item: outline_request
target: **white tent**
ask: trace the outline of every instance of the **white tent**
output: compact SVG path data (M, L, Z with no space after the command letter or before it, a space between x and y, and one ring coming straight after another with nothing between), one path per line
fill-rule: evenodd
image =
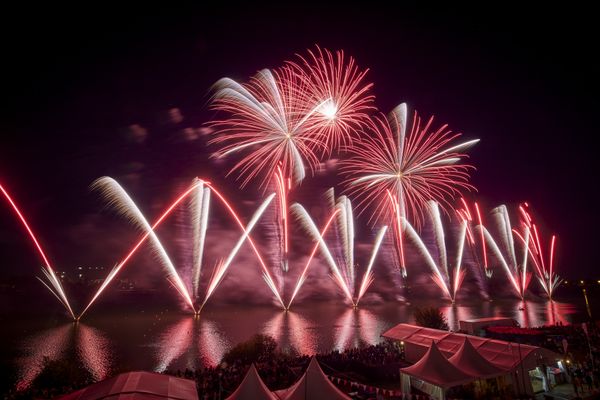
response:
M243 380L238 387L226 400L274 400L278 399L267 387L259 376L253 363L245 376Z
M462 385L476 379L460 369L453 364L441 353L436 344L432 341L429 349L421 359L411 366L401 369L401 379L403 392L409 393L411 386L429 394L432 397L438 399L444 399L446 390L452 387Z
M454 355L447 360L458 368L470 375L475 377L484 379L509 374L507 370L501 368L493 364L482 356L474 347L469 339L465 335L463 344L459 350Z
M315 357L313 357L304 375L293 385L288 389L276 393L286 400L335 400L337 399L350 400L350 397L345 394L334 385L327 377L321 369Z

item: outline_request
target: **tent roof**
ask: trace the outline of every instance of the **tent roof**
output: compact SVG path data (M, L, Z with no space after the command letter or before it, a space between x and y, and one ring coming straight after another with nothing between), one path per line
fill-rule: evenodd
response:
M463 384L472 381L473 377L455 366L441 353L436 344L432 342L430 348L420 360L411 366L401 369L402 373L419 379L444 389Z
M116 376L102 381L62 397L61 400L86 400L107 399L114 400L121 399L136 400L147 399L198 400L196 385L194 381L161 374L142 371L138 371L120 374Z
M341 391L329 380L320 367L315 357L313 357L304 375L293 385L289 389L285 391L285 400L302 400L306 399L317 400L334 400L338 399L349 400L351 398Z
M429 343L434 342L442 353L449 357L458 352L464 342L464 338L468 337L472 345L484 358L500 368L508 370L516 367L529 356L537 354L549 359L559 358L557 354L549 350L539 347L515 343L469 335L428 328L407 324L399 324L383 333L382 336L391 339L400 340L423 347L429 347Z
M239 386L226 400L238 400L242 399L257 400L273 400L277 398L266 386L260 377L253 363Z
M506 370L494 365L480 354L473 346L468 338L464 337L463 345L461 347L448 361L468 374L475 377L482 378L488 378L503 375L507 373Z

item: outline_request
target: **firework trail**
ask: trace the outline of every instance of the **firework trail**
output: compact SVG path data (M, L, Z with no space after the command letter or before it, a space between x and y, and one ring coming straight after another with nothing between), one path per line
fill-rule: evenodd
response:
M153 230L157 229L158 227L184 199L194 192L200 184L206 185L217 197L225 207L242 231L245 232L244 225L236 212L231 205L215 186L205 180L199 179L189 188L174 201L169 206L154 223L151 227L151 231L145 233L120 263L114 267L78 318L81 318L112 281L120 271L148 238ZM260 263L263 270L263 277L268 285L283 308L285 308L283 301L280 296L260 253L251 237L248 235L248 240L252 247ZM174 282L172 282L177 290L179 289ZM186 294L181 293L183 297Z
M324 230L327 229L333 218L337 218L336 223L339 238L342 256L338 258L340 262L336 262L330 248L325 241L323 236L310 216L302 206L296 203L292 206L292 210L304 228L317 242L331 270L333 278L352 305L356 307L373 280L372 267L388 226L382 227L376 237L369 263L363 276L358 293L356 291L356 266L354 262L354 223L351 202L346 196L341 196L335 204L335 209ZM333 190L328 192L333 198ZM305 277L301 276L301 280Z
M433 272L432 277L433 281L440 287L445 295L453 302L454 302L464 279L466 272L462 267L464 244L466 240L467 223L464 219L461 223L458 238L458 248L454 265L452 272L449 266L447 252L447 245L439 207L435 201L428 202L428 210L431 222L433 227L435 247L437 256L437 263L432 254L416 231L409 222L404 219L402 221L405 237L412 240L416 246L420 254L424 257L426 262Z
M286 308L281 296L273 279L265 262L251 236L248 233L248 241L253 249L262 268L263 278L279 303L284 309ZM210 183L205 181L205 183L223 204L243 232L245 232L245 228L238 214L227 200L215 186Z
M76 319L65 292L50 263L37 238L24 216L17 205L2 185L0 183L0 190L10 205L29 235L44 263L45 268L41 269L49 284L38 278L51 293L56 297L69 313L73 319Z
M374 96L369 94L374 84L365 82L368 69L360 70L352 57L346 58L343 51L336 51L335 55L330 51L316 46L315 50L308 50L308 56L298 55L299 62L285 62L300 78L310 104L320 104L321 106L311 119L311 134L320 142L324 143L323 148L329 156L334 149L352 144L353 138L358 130L364 128L371 112L375 110L373 104Z
M483 225L479 204L475 202L471 205L465 199L461 197L460 202L460 207L455 210L459 220L467 222L467 242L470 248L476 267L476 274L481 292L486 298L489 298L489 290L487 282L493 276L493 270L489 268L485 238L483 230L479 230L478 235L475 230L475 225Z
M192 277L193 298L197 299L199 286L206 234L208 223L208 219L210 200L210 188L204 188L203 182L196 177L192 183L195 188L193 192L191 205L192 209L193 239L193 254Z
M321 241L316 241L301 275L300 276L287 306L286 309L289 309L301 287L305 281L308 269L318 249L321 244ZM320 235L322 237L325 235L340 210L336 208L333 212L327 221L323 229L321 230Z
M275 176L276 191L278 199L277 206L278 223L276 224L276 228L279 232L278 237L280 238L276 258L280 262L282 271L287 273L289 270L289 245L288 198L288 194L291 189L291 179L284 177L281 166L278 166Z
M513 287L521 299L524 299L526 291L529 285L531 277L531 273L527 271L527 249L523 253L523 258L520 263L517 257L511 224L507 208L504 204L493 209L491 213L499 232L497 241L482 224L476 226L476 230L483 235L490 251L492 252L505 271ZM530 233L527 227L523 239L525 249L529 248Z
M209 285L205 299L200 308L201 310L222 280L224 278L225 274L242 245L249 236L252 230L261 217L264 212L275 196L274 192L264 201L254 214L244 230L243 234L238 241L225 261L218 264Z
M551 301L555 289L562 283L562 279L554 272L554 263L555 255L556 235L552 235L550 242L550 246L548 250L548 258L544 258L544 252L537 228L528 210L528 204L524 203L519 206L524 234L515 229L512 230L526 248L536 268L537 278L548 297ZM529 241L525 240L528 236L532 236ZM548 265L546 262L548 259Z
M445 124L436 130L432 130L433 116L425 124L415 111L409 133L407 135L407 106L403 102L391 112L387 118L379 115L372 118L366 135L361 136L360 143L349 148L351 156L342 166L342 170L348 177L346 182L350 195L355 195L359 200L358 209L373 208L369 221L375 223L382 218L385 222L394 221L395 226L394 233L398 247L402 248L402 231L400 222L403 218L412 220L418 229L425 215L429 199L436 201L444 211L452 208L450 201L463 190L470 190L474 189L468 182L471 165L459 163L467 154L461 153L477 143L479 138L451 145L461 134L450 131ZM405 275L404 255L400 253L401 267Z
M153 254L166 271L169 280L195 313L195 310L193 302L187 288L169 257L166 251L153 229L135 203L124 189L120 185L117 181L108 177L104 177L99 179L92 184L92 189L100 191L110 207L114 209L121 215L128 219L131 223L150 237ZM202 182L199 181L192 187L201 188Z

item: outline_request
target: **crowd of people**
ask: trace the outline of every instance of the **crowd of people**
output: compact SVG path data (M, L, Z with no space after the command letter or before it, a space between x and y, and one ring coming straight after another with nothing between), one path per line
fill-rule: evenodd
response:
M326 375L366 383L373 384L373 374L377 377L378 383L382 383L385 387L399 386L399 365L405 366L400 348L391 343L384 343L375 345L341 351L335 350L333 352L316 355ZM223 363L214 367L208 367L195 370L188 370L167 371L165 373L196 380L200 399L214 399L225 398L235 390L241 382L250 366L247 362L237 360L230 364ZM266 357L261 357L254 363L261 377L270 390L275 391L290 387L302 376L310 361L310 357L306 355L292 356L280 353Z

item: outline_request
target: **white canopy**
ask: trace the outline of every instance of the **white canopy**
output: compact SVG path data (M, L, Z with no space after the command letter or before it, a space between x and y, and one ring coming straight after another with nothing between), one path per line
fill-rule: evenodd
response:
M278 398L266 387L259 375L253 363L245 376L243 380L238 387L226 400L274 400Z
M307 399L314 400L334 400L339 399L346 400L350 400L351 398L338 389L326 376L320 367L315 357L313 357L304 375L293 385L287 390L279 392L285 400L303 400Z

